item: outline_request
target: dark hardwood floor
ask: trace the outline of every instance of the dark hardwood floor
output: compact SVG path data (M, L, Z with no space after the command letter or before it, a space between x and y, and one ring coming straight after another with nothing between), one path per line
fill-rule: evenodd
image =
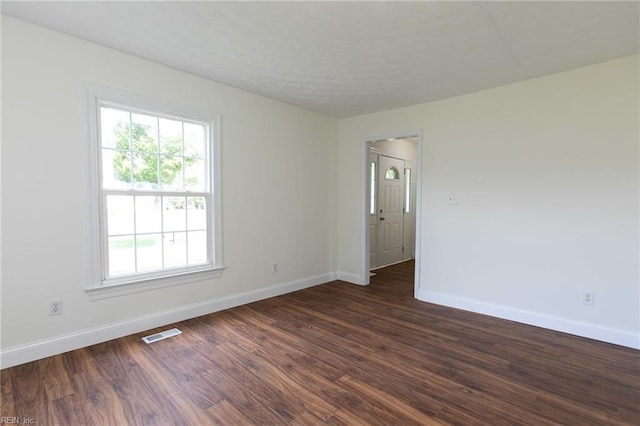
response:
M638 351L413 300L413 261L376 271L369 288L335 282L168 326L3 370L1 374L1 416L28 417L40 425L249 425L294 424L393 425L426 424L492 425L511 424L536 425L595 425L640 424L640 351ZM140 337L175 326L182 334L147 346Z

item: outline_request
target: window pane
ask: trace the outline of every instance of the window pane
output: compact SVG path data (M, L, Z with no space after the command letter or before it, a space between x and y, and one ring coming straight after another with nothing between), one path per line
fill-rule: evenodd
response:
M163 154L173 156L183 156L182 121L171 120L164 118L159 118L160 140L160 152Z
M109 247L108 251L109 261L109 276L131 273L135 272L135 257L134 236L109 237Z
M376 163L371 161L370 166L370 214L375 214L376 212L375 199L376 201Z
M185 165L186 169L185 174L185 189L188 190L195 191L204 192L206 188L205 184L206 180L205 161L203 160L189 158L185 158Z
M116 151L109 149L104 149L101 151L102 161L102 184L104 188L120 189L131 188L131 155L129 151Z
M135 232L134 227L134 196L107 196L108 231L108 235L117 235L132 234Z
M162 231L161 204L161 197L157 196L135 196L136 233L153 233Z
M132 143L132 150L147 153L158 153L158 144L157 137L158 133L157 126L157 118L151 116L140 114L132 113L131 135Z
M116 148L128 150L130 138L129 133L129 112L121 110L105 107L100 107L101 147Z
M164 267L170 267L187 266L187 255L186 232L172 232L164 234Z
M162 268L163 257L162 252L162 234L148 234L144 235L136 235L136 249L137 271L139 272L153 270Z
M188 232L188 262L190 265L193 264L205 263L207 260L207 240L205 231L194 231L192 232Z
M206 214L206 206L204 197L187 197L187 216L188 230L206 230L206 221L207 223Z
M187 228L186 220L185 197L163 197L163 229L165 232L170 231L185 231Z
M183 191L183 157L178 157L164 156L160 155L160 185L162 189L179 191Z
M205 139L205 130L203 125L188 123L184 123L184 155L188 157L193 157L206 158Z
M148 190L154 190L158 189L158 156L154 154L138 153L133 153L133 168L134 188Z
M390 167L385 173L385 179L388 180L399 180L400 178L398 170L394 167Z
M406 167L405 172L405 212L407 213L411 213L411 169Z

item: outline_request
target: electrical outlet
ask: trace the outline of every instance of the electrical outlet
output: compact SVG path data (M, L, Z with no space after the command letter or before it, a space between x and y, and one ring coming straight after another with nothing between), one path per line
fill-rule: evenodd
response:
M583 291L582 296L582 303L586 305L594 305L595 292L593 291Z
M51 300L49 303L49 314L50 316L61 315L62 313L62 303L61 299L57 299L55 300Z
M448 204L451 205L458 205L458 194L450 194L448 197Z
M273 262L272 265L272 273L278 273L279 271L279 262Z

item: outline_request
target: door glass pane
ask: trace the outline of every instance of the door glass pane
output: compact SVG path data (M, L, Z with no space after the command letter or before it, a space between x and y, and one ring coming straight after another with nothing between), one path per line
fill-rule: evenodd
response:
M385 179L388 180L399 180L400 178L399 172L398 172L397 168L393 167L390 167L385 173Z
M370 166L370 214L376 214L376 202L375 204L376 198L376 163L371 161Z
M411 213L411 169L406 167L405 172L405 212L407 213Z

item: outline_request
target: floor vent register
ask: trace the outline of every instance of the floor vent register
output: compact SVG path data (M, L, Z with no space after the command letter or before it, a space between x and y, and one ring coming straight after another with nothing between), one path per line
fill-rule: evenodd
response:
M179 329L175 328L168 330L162 332L147 336L142 338L143 341L148 344L161 340L178 335L182 333Z

